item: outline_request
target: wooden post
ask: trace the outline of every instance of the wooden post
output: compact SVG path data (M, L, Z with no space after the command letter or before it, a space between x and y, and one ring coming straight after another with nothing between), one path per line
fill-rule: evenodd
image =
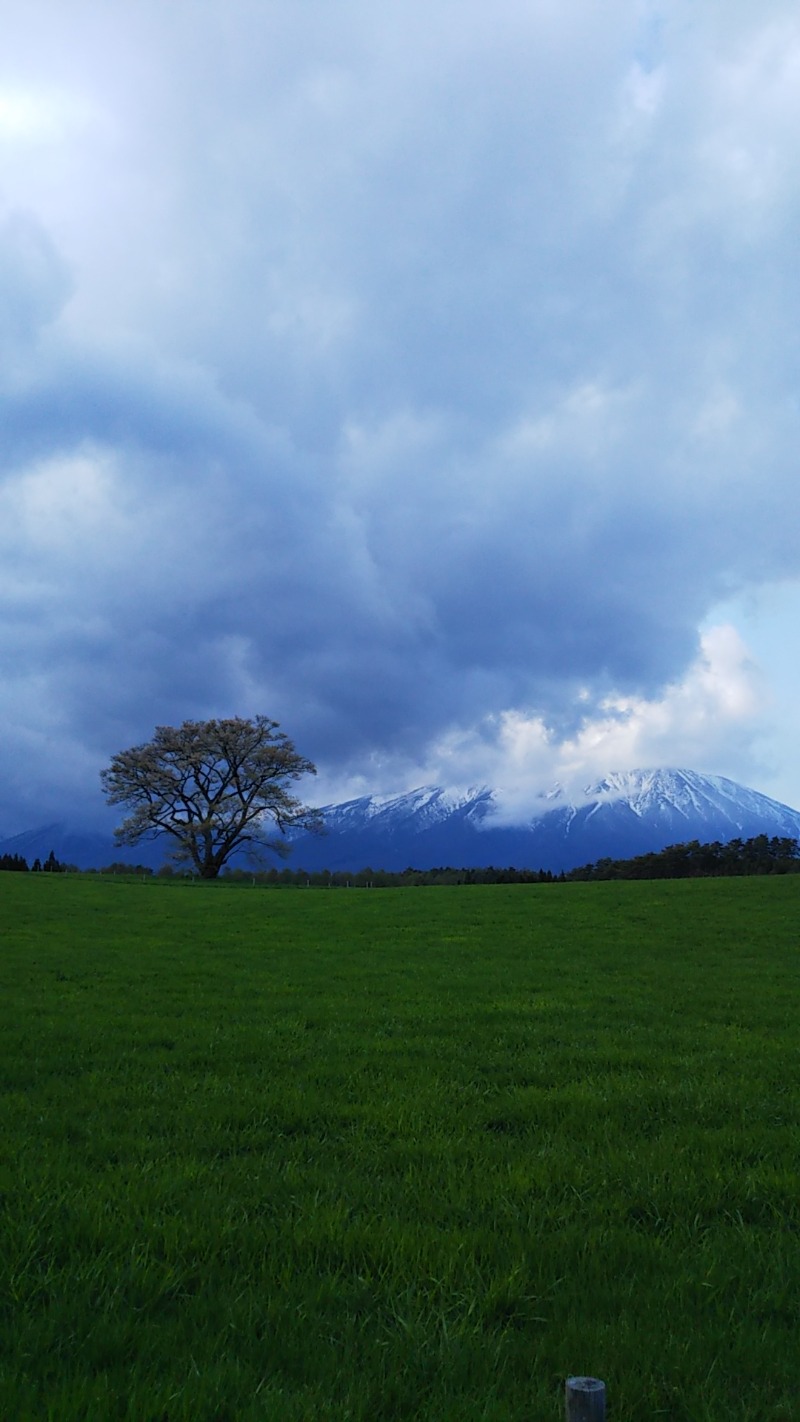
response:
M566 1379L566 1422L606 1422L606 1391L604 1381L591 1377L577 1376Z

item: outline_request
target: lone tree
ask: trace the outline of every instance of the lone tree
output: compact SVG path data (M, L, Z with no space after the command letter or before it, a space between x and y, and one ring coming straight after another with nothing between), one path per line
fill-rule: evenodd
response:
M289 793L288 784L305 774L316 774L315 766L296 752L294 745L273 720L259 716L252 720L234 718L202 722L186 721L178 728L159 726L150 742L116 754L100 776L109 804L127 805L132 811L114 833L118 845L131 845L163 833L176 840L175 859L192 865L202 878L214 879L234 851L247 845L286 854L289 849L282 840L267 837L265 821L271 822L281 832L297 826L320 831L320 815Z

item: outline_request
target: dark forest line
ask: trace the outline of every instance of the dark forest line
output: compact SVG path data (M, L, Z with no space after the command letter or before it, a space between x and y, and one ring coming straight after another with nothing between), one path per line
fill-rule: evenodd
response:
M225 870L221 879L226 883L256 882L270 887L373 888L473 884L582 882L619 880L673 879L796 873L800 871L800 842L795 839L760 835L749 839L704 843L694 840L669 846L662 850L626 859L603 858L565 872L555 873L551 870L492 866L473 868L442 866L426 869L410 867L401 872L378 870L368 866L359 871L308 871L302 867L232 868ZM43 863L37 858L31 867L21 855L0 855L0 871L25 872L80 872L73 866L60 863L52 851ZM186 870L167 864L156 872L144 865L116 862L102 869L82 872L143 877L170 878L191 877Z

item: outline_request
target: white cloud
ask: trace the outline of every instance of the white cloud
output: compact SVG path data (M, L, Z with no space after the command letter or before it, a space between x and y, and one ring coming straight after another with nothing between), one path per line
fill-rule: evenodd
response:
M460 786L487 784L498 790L498 822L517 823L538 812L538 798L558 784L575 797L610 771L668 766L696 768L711 773L730 773L733 767L753 771L750 744L766 702L766 689L745 644L733 625L711 627L702 635L700 652L681 680L668 686L659 698L608 696L596 713L583 717L575 734L560 739L543 717L512 708L494 716L472 731L452 730L432 747L427 764L406 774L408 780Z
M28 160L40 164L45 148L63 148L82 139L88 129L100 121L101 115L88 96L59 87L47 87L40 85L21 86L2 84L0 88L0 147L5 148L7 158L27 152Z
M85 539L94 558L119 537L124 527L124 517L120 502L122 495L113 469L114 459L110 452L86 450L45 460L8 479L0 492L0 521L7 554L27 548L52 560L54 554L80 561L86 556Z
M585 458L607 453L625 432L631 404L636 395L635 387L616 389L610 387L601 379L588 379L557 395L550 408L544 412L523 416L498 442L498 453L513 461L553 451L560 456Z

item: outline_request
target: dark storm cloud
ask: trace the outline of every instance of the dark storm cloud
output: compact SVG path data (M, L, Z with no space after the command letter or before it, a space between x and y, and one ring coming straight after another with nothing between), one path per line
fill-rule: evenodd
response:
M714 603L748 584L797 573L797 272L789 229L798 204L791 160L800 34L781 5L725 19L712 5L663 16L636 6L471 5L291 6L283 3L140 6L125 15L88 2L64 11L42 0L12 26L0 78L0 151L6 160L0 228L0 524L6 821L40 804L93 794L97 767L117 748L183 716L262 712L279 718L306 752L330 768L358 768L369 755L423 760L429 742L514 707L567 735L612 693L654 698L694 660L700 623Z

